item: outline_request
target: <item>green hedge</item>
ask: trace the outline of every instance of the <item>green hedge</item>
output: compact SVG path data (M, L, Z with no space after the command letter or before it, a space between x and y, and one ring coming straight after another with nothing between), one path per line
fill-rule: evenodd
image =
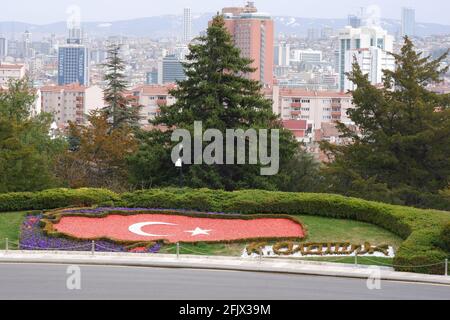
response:
M100 203L108 203L113 204L116 202L120 202L120 196L108 190L102 189L80 189L76 190L70 189L53 189L40 192L32 193L16 193L0 194L0 212L30 210L37 210L61 208L71 206L89 206L96 205Z
M0 211L15 211L33 209L50 209L71 206L91 205L172 209L185 209L202 211L229 212L248 214L303 214L361 221L374 224L390 231L405 239L398 251L394 263L397 270L424 273L443 274L444 270L443 261L450 256L448 249L443 244L445 235L448 242L448 229L443 228L450 223L450 211L425 210L407 207L390 205L335 195L321 194L288 193L253 190L230 192L202 189L170 189L155 189L118 195L106 190L91 189L69 190L65 189L51 190L38 193L21 193L0 195Z
M450 251L450 222L444 226L444 227L441 233L440 240L442 241L440 242L442 247L443 248L448 251Z

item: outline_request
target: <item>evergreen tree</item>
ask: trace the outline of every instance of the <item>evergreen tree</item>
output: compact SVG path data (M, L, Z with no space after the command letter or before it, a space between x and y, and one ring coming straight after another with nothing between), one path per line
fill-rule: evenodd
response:
M416 52L410 39L406 38L400 54L393 54L396 64L395 71L384 70L383 86L379 88L371 84L367 75L363 74L356 61L348 78L358 86L352 93L355 108L348 111L348 116L360 129L360 134L355 133L340 122L339 128L343 136L353 139L354 144L342 146L334 146L323 142L322 147L330 156L333 161L326 170L330 179L331 190L345 194L393 202L401 202L413 205L422 205L427 194L435 194L448 187L450 174L450 95L436 93L427 89L429 85L440 82L441 76L449 69L440 67L447 53L435 60Z
M106 69L104 79L107 83L104 92L104 98L106 106L103 110L110 121L113 128L118 128L126 124L136 128L140 119L139 114L140 110L140 106L131 105L125 96L127 85L126 76L124 75L125 67L124 62L120 56L120 45L113 45L115 44L109 46L107 62L103 65Z
M8 89L0 92L0 193L9 192L36 191L57 186L58 182L53 172L56 156L63 151L65 144L62 139L51 139L49 133L52 120L52 116L48 114L33 115L31 111L36 98L34 91L30 88L27 79L11 82Z
M150 184L150 181L164 181L169 184L176 180L178 174L170 160L170 152L174 144L170 142L170 134L175 129L187 129L193 134L194 121L202 121L204 129L217 129L224 134L227 129L280 129L280 157L281 169L300 147L289 131L283 129L279 120L272 110L272 103L263 96L261 84L244 76L255 71L251 66L251 60L241 57L240 50L234 46L231 36L226 29L223 16L215 16L205 36L201 37L192 45L184 67L187 79L178 83L178 87L169 93L178 100L173 106L161 106L161 112L152 123L156 126L167 126L169 131L163 132L156 131L147 135L145 143L138 154L130 160L136 183ZM207 187L231 190L247 188L278 189L276 177L264 177L260 175L261 165L190 165L184 168L186 184L192 187ZM160 153L161 140L166 141L162 144L165 148L164 163L158 166L167 170L163 175L148 172L146 176L140 168L143 164L143 154L152 154L156 147Z

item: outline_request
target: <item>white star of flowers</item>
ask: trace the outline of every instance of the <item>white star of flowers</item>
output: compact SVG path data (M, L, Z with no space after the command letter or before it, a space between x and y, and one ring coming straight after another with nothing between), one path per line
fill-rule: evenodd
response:
M191 233L192 233L193 238L194 236L203 235L210 235L209 233L213 230L205 230L198 227L194 230L190 231L186 231L184 232Z

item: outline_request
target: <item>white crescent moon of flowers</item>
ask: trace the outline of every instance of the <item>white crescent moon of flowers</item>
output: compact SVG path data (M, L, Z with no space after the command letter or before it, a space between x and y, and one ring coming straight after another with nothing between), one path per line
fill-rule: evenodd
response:
M137 235L149 237L166 237L171 235L164 235L150 234L142 231L142 228L146 226L157 225L177 226L175 224L160 222L141 222L143 223L138 223L134 224L129 227L129 231Z

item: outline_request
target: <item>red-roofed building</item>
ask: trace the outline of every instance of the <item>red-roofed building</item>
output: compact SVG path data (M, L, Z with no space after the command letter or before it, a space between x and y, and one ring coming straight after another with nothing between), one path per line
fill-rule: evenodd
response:
M177 86L174 84L167 84L165 85L147 85L139 86L131 90L130 96L133 96L137 103L142 106L141 113L141 124L144 128L148 128L150 126L149 121L154 119L159 113L161 105L173 105L177 100L169 94L169 91L175 88Z
M26 70L25 65L21 64L4 64L0 63L0 87L7 87L9 81L12 80L19 80L24 78L26 74Z
M100 109L104 107L103 92L101 88L97 86L85 87L78 84L69 84L71 85L59 86L45 86L40 88L41 102L41 111L53 114L54 116L54 120L59 127L63 127L67 125L69 121L79 124L85 124L86 116L91 110Z
M303 120L283 120L282 123L284 127L285 128L291 131L298 141L302 141L306 142L308 127L307 121Z

